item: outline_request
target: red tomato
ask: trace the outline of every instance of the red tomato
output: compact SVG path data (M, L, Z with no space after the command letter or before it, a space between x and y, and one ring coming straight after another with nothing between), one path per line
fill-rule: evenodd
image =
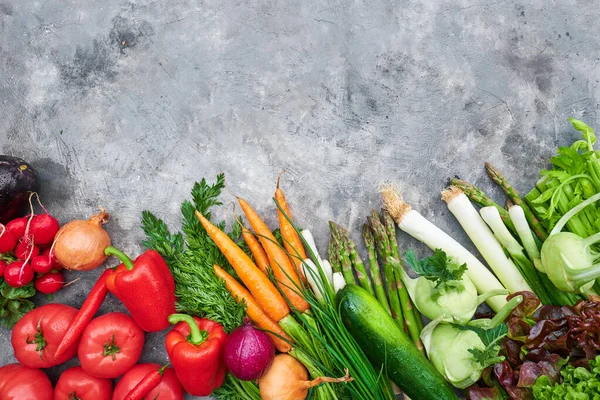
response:
M82 368L90 375L103 378L116 378L124 373L137 363L142 352L144 341L144 332L131 317L123 313L113 312L99 317L92 320L82 333L81 339L78 349L78 354Z
M53 273L48 273L35 279L34 287L40 292L44 294L50 294L54 293L59 290L63 287L65 282L63 275L60 271Z
M70 400L74 399L87 400L110 400L112 392L112 380L105 378L100 378L94 377L86 373L81 367L77 366L66 370L61 374L54 390L54 400Z
M5 400L52 400L52 385L49 379L44 372L38 369L33 369L17 363L6 365L0 368L0 399Z
M0 277L3 277L4 271L7 266L7 264L4 260L0 260Z
M112 400L123 400L126 396L148 373L161 369L160 365L152 363L134 365L121 379L116 386L113 395ZM184 400L184 390L175 373L173 368L166 368L162 380L145 398L147 399L170 400Z
M47 304L33 310L24 315L13 328L11 340L16 359L23 364L32 368L48 368L62 363L73 357L76 353L77 347L76 345L69 349L64 356L57 360L54 356L56 350L78 310L72 307L61 304Z

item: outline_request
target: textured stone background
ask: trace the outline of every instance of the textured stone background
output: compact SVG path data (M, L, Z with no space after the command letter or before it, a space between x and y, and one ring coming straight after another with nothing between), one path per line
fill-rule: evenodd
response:
M600 8L592 1L485 2L472 0L446 1L224 1L30 1L0 0L0 153L24 157L38 169L44 181L42 200L61 221L90 215L101 204L114 215L107 228L115 244L133 254L140 252L140 212L147 208L177 226L179 205L187 196L194 180L226 172L230 190L251 200L272 225L275 221L271 198L277 174L287 168L283 185L302 227L310 227L323 250L327 244L329 218L351 227L358 240L358 228L372 207L379 207L376 184L389 179L400 183L409 202L444 229L464 239L438 195L449 177L457 175L476 183L501 200L484 175L483 161L490 161L503 171L522 192L529 189L556 146L569 144L577 137L566 120L571 115L598 127L600 54L595 23L600 18ZM80 306L100 270L67 276L81 279L56 295L56 300ZM144 360L164 363L163 335L148 335ZM0 365L13 361L9 331L0 328ZM111 296L101 312L122 309ZM62 366L49 372L53 378L66 367ZM401 235L403 246L413 243Z

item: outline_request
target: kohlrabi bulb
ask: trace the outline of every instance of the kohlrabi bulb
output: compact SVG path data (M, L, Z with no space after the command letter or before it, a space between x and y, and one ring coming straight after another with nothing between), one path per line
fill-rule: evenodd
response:
M435 287L435 283L423 277L418 278L415 286L413 299L418 310L429 319L434 320L443 314L446 316L443 321L461 324L467 323L473 316L478 306L478 298L476 288L470 279L464 274L461 280L456 287L447 287L442 290L436 291Z
M600 276L600 266L594 265L590 248L591 243L577 235L569 232L562 232L550 235L543 244L541 251L541 260L545 270L549 278L558 289L567 292L587 292L593 285L596 278Z
M479 380L483 369L480 364L476 362L469 350L475 348L485 351L485 347L476 333L469 330L460 330L448 324L439 324L431 333L429 340L423 338L428 356L434 366L445 378L449 382L454 386L460 389L465 389Z

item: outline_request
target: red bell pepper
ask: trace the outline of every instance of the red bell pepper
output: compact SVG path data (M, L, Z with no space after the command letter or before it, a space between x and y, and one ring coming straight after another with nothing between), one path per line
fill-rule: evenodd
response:
M202 319L182 314L174 314L169 317L170 322L177 325L166 335L166 350L177 375L185 390L195 396L208 396L215 389L221 386L225 378L226 368L223 359L223 351L226 335L221 324L207 319Z
M116 248L110 246L105 249L105 255L114 255L123 262L107 276L106 283L107 289L124 304L137 324L146 332L153 332L165 329L169 326L168 316L175 312L175 283L172 275L166 263L159 253L154 250L149 250L140 255L135 261Z

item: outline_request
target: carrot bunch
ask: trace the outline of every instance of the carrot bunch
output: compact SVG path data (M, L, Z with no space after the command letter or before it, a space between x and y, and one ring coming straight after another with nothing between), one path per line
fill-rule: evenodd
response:
M237 302L245 301L247 315L256 325L269 333L277 349L281 352L288 352L291 348L291 339L278 323L290 314L290 307L300 312L307 311L311 307L302 294L304 279L300 266L306 255L302 242L292 223L290 208L280 187L278 178L275 197L278 207L278 216L284 247L280 246L270 229L248 202L239 197L238 201L254 233L244 227L241 233L253 256L254 261L227 235L196 210L196 216L212 239L234 269L243 285L219 266L214 264L214 273L224 281L227 288ZM272 271L276 284L269 280L268 272Z

